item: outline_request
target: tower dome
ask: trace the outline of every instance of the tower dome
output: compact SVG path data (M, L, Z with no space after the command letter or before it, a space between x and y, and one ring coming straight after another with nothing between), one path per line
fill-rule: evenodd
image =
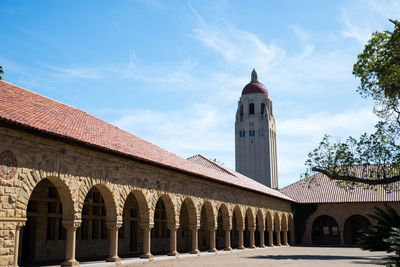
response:
M260 93L268 95L268 93L267 89L263 84L258 81L257 73L254 68L251 74L251 82L246 85L243 89L242 94L243 95L247 94Z

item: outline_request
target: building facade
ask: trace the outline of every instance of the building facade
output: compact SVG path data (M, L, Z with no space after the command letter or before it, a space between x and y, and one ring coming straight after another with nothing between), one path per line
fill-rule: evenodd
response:
M253 179L260 183L272 188L278 189L277 149L276 142L276 130L275 121L272 110L272 102L269 98L267 89L263 84L259 82L256 71L253 69L251 76L251 82L244 87L242 94L238 103L238 108L236 113L235 128L235 157L236 171Z
M119 264L122 256L152 259L154 254L167 254L175 258L182 252L197 254L201 251L229 250L236 248L287 244L294 240L294 227L291 206L293 200L279 192L264 186L242 175L222 169L212 162L183 159L148 142L79 110L0 80L0 266L12 266L48 263L57 263L63 266L78 266L79 262L88 259L101 259Z

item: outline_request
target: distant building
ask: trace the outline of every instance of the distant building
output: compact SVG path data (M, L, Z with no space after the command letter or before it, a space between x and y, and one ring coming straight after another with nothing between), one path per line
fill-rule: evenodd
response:
M277 150L276 145L276 128L272 108L272 102L269 97L267 89L263 84L259 82L256 71L253 69L251 76L251 82L244 87L238 105L235 124L235 151L236 171L257 181L271 188L278 188Z

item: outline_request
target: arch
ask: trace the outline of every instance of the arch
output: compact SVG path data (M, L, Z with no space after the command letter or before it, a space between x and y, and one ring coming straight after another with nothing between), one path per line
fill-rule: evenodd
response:
M266 228L268 231L272 231L274 227L272 226L274 226L273 221L273 216L271 211L269 210L267 210L265 214L265 224Z
M236 227L239 229L243 229L244 227L244 217L242 211L239 206L235 206L233 210L233 214L236 217L232 216L232 224L235 223Z
M321 215L314 220L312 226L312 243L316 245L336 245L340 244L340 237L339 230L337 222L333 217L326 215Z
M252 209L251 208L247 208L245 215L245 225L243 235L244 241L244 245L245 247L249 247L251 245L250 242L250 229L254 229L255 227L255 220Z
M63 219L66 220L71 221L75 219L75 217L79 217L80 212L78 211L76 203L73 200L72 193L69 187L60 177L56 176L48 176L44 178L40 177L37 175L32 175L31 182L25 183L23 184L26 185L20 188L16 202L19 204L15 207L22 207L21 213L21 217L26 217L26 213L28 206L29 199L37 185L42 181L46 179L52 183L56 188L61 200L63 207Z
M213 207L209 201L204 201L201 209L200 218L200 227L198 233L198 248L201 252L202 251L210 249L210 234L209 230L210 228L214 228L215 229L217 223L215 218L214 211Z
M122 219L123 223L118 232L119 240L119 254L123 255L136 254L141 252L143 248L141 240L142 241L144 237L141 229L140 224L149 221L149 212L147 204L144 197L143 193L137 190L132 190L121 202L125 205L123 206Z
M218 210L221 211L222 217L222 221L224 228L230 228L231 226L231 221L230 219L231 217L229 213L229 209L227 207L223 202L219 207Z
M266 226L265 224L265 220L264 215L261 209L258 209L257 212L256 217L256 221L258 228L263 228L264 230Z
M280 217L278 212L275 212L274 217L274 230L279 232L280 230L281 232L281 222Z
M158 199L154 206L152 208L153 211L155 211L157 204L160 200L164 203L166 211L167 223L171 225L176 225L178 222L177 218L177 214L176 209L171 197L167 194L162 194Z
M25 212L27 220L21 236L22 240L20 254L22 264L33 264L37 262L50 261L62 261L65 255L66 237L66 232L62 222L65 218L65 210L63 201L55 184L49 179L45 178L40 180L35 186L28 199Z
M193 226L197 226L197 222L198 214L196 207L193 200L189 197L186 197L181 203L180 207L180 211L185 204L188 210L189 220L189 225Z
M150 222L150 211L148 203L144 194L142 191L134 189L129 189L122 191L120 200L118 203L120 207L118 210L121 210L121 214L120 212L118 212L118 216L122 216L122 212L126 204L126 202L130 194L131 195L132 194L136 200L138 204L139 209L140 221L139 223L144 223L146 224Z
M361 235L359 231L362 230L367 230L371 225L370 221L365 217L361 215L353 215L349 217L345 220L344 227L344 243L348 245L356 245L358 239Z
M108 187L108 185L101 183L91 183L94 182L90 180L90 182L81 188L79 195L80 199L79 204L79 213L82 214L82 212L85 200L87 197L89 192L94 188L100 192L104 200L105 207L106 211L106 218L107 222L121 222L122 220L121 216L117 216L117 209L114 192L118 191L117 190L113 190Z
M197 226L197 213L196 208L192 199L188 197L182 201L180 206L179 221L179 227L177 231L177 249L179 253L185 252L189 252L191 248L192 232L190 227Z
M214 210L212 204L208 201L204 201L202 206L202 210L204 209L206 213L207 217L207 222L209 227L215 227L216 225L216 218L214 212Z

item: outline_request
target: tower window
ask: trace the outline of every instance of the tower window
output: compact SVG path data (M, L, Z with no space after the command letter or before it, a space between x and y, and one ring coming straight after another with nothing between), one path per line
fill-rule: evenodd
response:
M240 120L242 120L243 114L243 105L241 105L240 108Z
M250 115L254 115L254 103L250 103L249 108L249 113Z
M252 137L250 136L255 136L255 130L254 129L250 129L249 132L249 136Z
M261 114L264 114L265 108L265 104L263 103L261 103Z

